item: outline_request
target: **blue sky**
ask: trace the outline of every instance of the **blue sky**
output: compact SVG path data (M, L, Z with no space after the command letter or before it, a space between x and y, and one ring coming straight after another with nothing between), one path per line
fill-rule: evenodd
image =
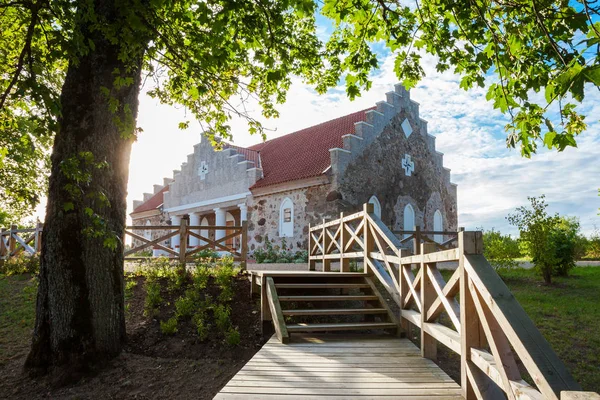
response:
M552 212L579 217L584 233L591 233L596 225L600 228L598 189L600 185L600 125L597 118L600 114L600 96L597 91L589 91L583 109L587 114L588 130L578 138L579 148L570 148L561 153L542 149L530 159L521 158L519 150L506 148L504 127L508 120L485 100L485 89L476 89L466 92L459 88L459 78L450 72L441 73L435 72L435 58L424 55L423 65L427 75L419 85L411 91L411 98L420 103L421 117L427 120L429 133L435 135L438 150L444 153L444 165L452 170L452 181L458 184L459 206L459 225L469 229L493 227L507 233L516 233L515 229L507 224L505 217L517 207L527 203L527 197L545 194ZM162 177L170 177L193 150L192 146L200 141L200 125L192 122L190 129L182 131L177 128L178 122L189 119L184 109L161 105L144 94L151 88L145 87L141 95L138 125L145 130L133 147L128 192L128 213L134 199L141 199L143 192L151 192L153 184L162 182ZM295 80L289 92L287 102L278 108L281 114L279 119L265 121L265 125L273 130L267 136L272 138L365 108L385 99L385 93L392 90L397 80L393 72L393 56L381 52L380 69L372 75L373 84L371 90L352 102L346 98L343 86L337 87L321 97L299 80ZM260 137L248 135L243 121L235 120L232 124L235 144L245 146L260 142ZM255 103L248 106L258 116L260 111ZM327 27L321 24L320 33L326 35ZM44 209L40 205L38 215Z

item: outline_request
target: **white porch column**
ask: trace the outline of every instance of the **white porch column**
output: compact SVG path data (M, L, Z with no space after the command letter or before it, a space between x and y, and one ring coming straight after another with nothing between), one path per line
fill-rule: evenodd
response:
M180 244L180 237L179 232L178 234L172 237L171 238L171 247L172 249L176 249ZM180 226L181 220L181 216L173 215L171 217L170 215L171 225L174 226ZM170 231L173 232L173 230Z
M244 202L244 204L239 204L238 206L240 210L240 222L246 221L247 219L247 206Z
M199 226L200 224L200 215L197 213L190 213L189 217L190 219L190 226ZM199 245L199 239L191 235L190 236L190 242L189 242L191 247L195 247ZM199 230L194 228L193 233L199 234Z
M214 209L215 215L215 225L218 226L226 226L226 212L224 209L220 208L216 208ZM220 230L216 230L215 233L215 240L218 240L226 236L226 231L227 230L224 229ZM224 246L224 243L220 243L223 244Z

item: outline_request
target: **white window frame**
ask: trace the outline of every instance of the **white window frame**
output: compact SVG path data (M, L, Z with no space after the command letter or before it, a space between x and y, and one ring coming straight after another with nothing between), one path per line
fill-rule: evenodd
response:
M413 206L409 203L404 207L403 216L403 230L406 231L414 231L416 223L416 217L415 212ZM412 222L411 226L407 226L407 222L411 222L407 220L407 216L409 212L412 217ZM411 235L409 234L405 234L404 237L405 239L409 237Z
M287 196L281 203L279 213L279 237L294 237L294 205L292 200ZM288 222L284 222L284 209L291 209L291 220Z
M374 213L380 220L381 218L381 204L378 199L374 194L369 200L368 202L369 204L373 204Z
M433 230L436 231L442 231L444 230L443 225L443 216L440 210L438 209L434 212L433 221ZM443 235L439 234L435 234L437 235L434 235L434 241L441 244L443 241Z

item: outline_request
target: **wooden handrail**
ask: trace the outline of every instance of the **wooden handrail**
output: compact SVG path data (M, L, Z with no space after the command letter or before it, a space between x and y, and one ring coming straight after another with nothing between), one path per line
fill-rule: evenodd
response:
M289 342L289 336L276 289L274 281L272 277L266 277L266 294L268 303L276 334L281 343L286 344Z
M372 205L365 204L361 212L309 227L309 268L315 271L317 262L328 266L322 270L330 270L332 262L340 261L340 273L350 272L346 262L352 259L363 262L364 272L377 277L400 308L400 322L405 331L416 325L421 331L421 350L424 357L435 359L439 342L461 355L461 385L465 399L507 398L512 399L547 399L558 400L562 393L573 393L581 389L498 275L483 255L482 232L445 232L416 230L409 232L418 245L411 256L403 243L373 212ZM455 236L442 244L457 243L457 247L438 251L439 244L421 238L428 234L443 234ZM438 262L458 261L458 268L446 283L437 268ZM518 356L537 387L532 387L522 379L516 361ZM439 318L444 313L448 315L449 326L440 323Z

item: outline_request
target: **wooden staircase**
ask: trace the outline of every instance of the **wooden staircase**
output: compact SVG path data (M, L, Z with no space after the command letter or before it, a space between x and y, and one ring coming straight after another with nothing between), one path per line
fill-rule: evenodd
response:
M384 330L398 333L399 325L396 317L370 277L365 274L306 273L302 274L295 273L294 276L279 275L271 275L264 278L265 296L277 336L282 343L287 343L290 334L302 332L363 331Z

